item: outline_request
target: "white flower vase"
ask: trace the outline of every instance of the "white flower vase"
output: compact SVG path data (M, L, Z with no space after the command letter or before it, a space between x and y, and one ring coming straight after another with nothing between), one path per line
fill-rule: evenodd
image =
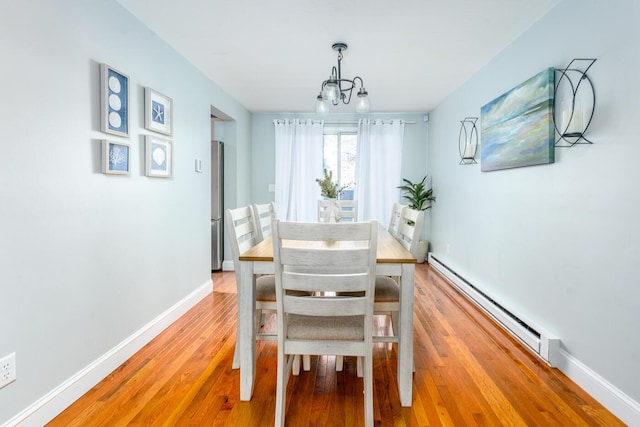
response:
M416 251L416 255L417 263L424 263L428 252L428 241L424 240L420 240L418 243Z
M324 215L324 222L330 222L334 223L340 221L342 214L341 207L337 199L329 199L329 203Z

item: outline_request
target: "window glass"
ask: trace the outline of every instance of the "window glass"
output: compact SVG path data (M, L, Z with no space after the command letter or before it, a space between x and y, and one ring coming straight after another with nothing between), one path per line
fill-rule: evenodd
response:
M357 134L352 132L332 132L324 134L324 152L323 167L329 169L333 174L333 178L338 184L338 188L344 188L339 198L343 200L348 200L353 199L355 187L355 170L357 151Z

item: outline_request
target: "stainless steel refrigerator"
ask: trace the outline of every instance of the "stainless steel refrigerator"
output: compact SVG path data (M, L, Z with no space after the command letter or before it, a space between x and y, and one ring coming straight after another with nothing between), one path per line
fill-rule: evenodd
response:
M222 142L218 141L211 141L211 231L212 251L212 270L222 270L223 253L224 209L223 203L224 171L224 146Z

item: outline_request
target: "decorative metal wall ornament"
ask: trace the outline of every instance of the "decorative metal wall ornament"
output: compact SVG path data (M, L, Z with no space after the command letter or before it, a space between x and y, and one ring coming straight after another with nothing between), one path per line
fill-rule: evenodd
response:
M557 81L554 96L554 123L555 131L559 136L555 143L555 147L572 147L577 144L590 144L594 143L585 137L586 132L593 118L595 110L595 92L592 82L586 73L597 60L592 58L577 58L572 60L565 69L556 69ZM584 64L584 70L578 69L578 63Z
M478 117L465 117L465 119L461 121L461 126L459 134L459 141L458 141L461 160L459 164L462 165L477 164L475 157L478 146L478 134L476 124Z
M333 49L338 52L338 65L333 67L330 77L322 83L321 90L317 97L316 106L316 113L321 114L327 114L329 110L328 108L329 104L338 105L340 101L345 104L349 104L351 100L353 90L356 86L356 80L359 80L360 86L357 95L356 111L359 113L365 113L370 111L370 101L368 97L368 93L364 87L362 78L357 76L352 79L343 78L341 74L341 61L343 57L342 52L347 50L347 43L338 42L332 45Z

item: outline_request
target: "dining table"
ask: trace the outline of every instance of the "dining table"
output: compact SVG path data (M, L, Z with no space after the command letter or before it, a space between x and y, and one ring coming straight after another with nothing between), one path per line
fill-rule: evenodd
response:
M399 331L394 331L398 342L397 380L401 405L407 407L412 405L413 353L414 282L416 258L384 228L379 224L377 244L376 275L395 277L399 278ZM239 268L238 305L238 339L240 354L240 399L244 401L251 400L256 371L256 324L255 281L257 276L275 273L272 238L268 237L239 256Z

